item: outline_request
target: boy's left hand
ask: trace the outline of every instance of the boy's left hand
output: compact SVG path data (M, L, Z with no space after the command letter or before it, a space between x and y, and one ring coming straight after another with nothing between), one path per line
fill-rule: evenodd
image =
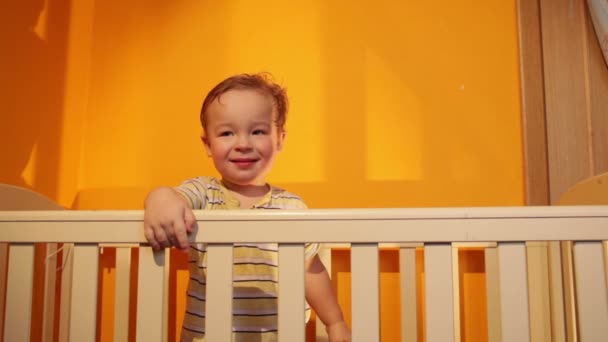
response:
M340 321L332 324L326 327L326 331L327 331L330 342L351 342L351 334L350 330L344 321Z

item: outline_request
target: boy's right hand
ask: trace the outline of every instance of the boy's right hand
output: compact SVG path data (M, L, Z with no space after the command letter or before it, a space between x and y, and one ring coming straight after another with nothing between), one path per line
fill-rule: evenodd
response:
M188 236L194 229L196 221L193 213L187 200L174 189L167 187L160 187L150 192L144 203L144 233L146 238L154 250L174 246L184 250L188 250L189 246Z

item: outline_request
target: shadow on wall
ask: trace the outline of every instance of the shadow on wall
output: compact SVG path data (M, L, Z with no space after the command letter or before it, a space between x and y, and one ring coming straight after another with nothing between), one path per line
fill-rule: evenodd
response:
M0 182L31 188L53 199L57 192L57 177L59 158L60 139L62 128L62 112L66 58L67 36L70 2L65 0L50 1L38 0L2 0L0 7L0 95L2 106L0 113L0 155L2 162L0 169ZM29 163L32 163L27 177L24 172Z

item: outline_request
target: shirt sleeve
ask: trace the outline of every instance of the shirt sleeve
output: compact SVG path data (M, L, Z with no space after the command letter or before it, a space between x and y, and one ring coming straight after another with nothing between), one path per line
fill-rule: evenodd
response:
M206 188L204 183L201 178L194 178L185 181L180 185L175 188L175 190L187 199L191 204L193 210L199 210L204 208L206 203Z
M313 258L318 252L320 248L320 244L318 243L306 243L305 246L305 259L308 259L306 260Z

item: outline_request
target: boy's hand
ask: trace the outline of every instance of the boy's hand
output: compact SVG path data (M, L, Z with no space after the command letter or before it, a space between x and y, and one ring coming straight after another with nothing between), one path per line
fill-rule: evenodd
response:
M351 342L351 334L350 330L344 321L340 321L325 327L328 334L329 342Z
M187 200L173 189L166 187L162 187L154 190L148 195L145 201L144 222L144 233L146 238L154 250L174 246L186 250L189 248L188 234L194 231L195 219Z

